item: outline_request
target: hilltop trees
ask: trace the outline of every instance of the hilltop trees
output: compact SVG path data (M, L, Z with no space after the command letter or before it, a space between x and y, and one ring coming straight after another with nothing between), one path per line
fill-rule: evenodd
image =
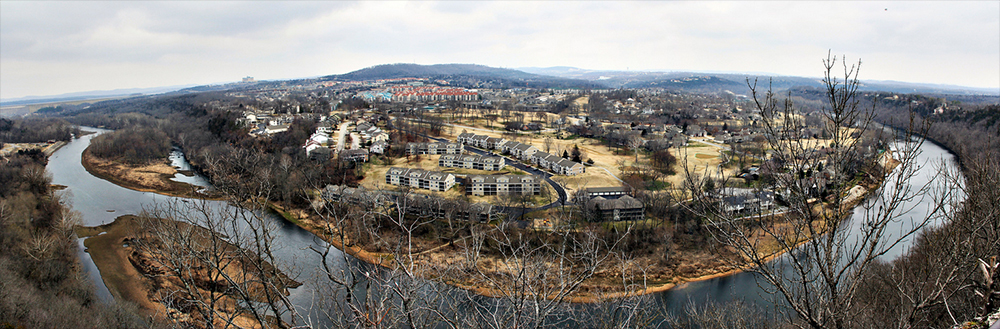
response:
M134 127L120 130L95 137L91 142L90 151L94 156L107 159L120 159L123 163L134 164L143 164L160 159L166 159L172 147L169 137L161 130L149 127Z
M73 126L64 120L58 119L43 119L13 120L4 118L0 118L0 144L5 143L20 143L43 142L51 140L64 141L68 141L74 136L80 136L80 131L78 127Z

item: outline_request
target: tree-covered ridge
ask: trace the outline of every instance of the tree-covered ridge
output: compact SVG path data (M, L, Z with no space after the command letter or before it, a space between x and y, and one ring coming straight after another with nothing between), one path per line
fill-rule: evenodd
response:
M430 65L404 64L391 64L379 65L339 75L331 75L320 78L320 80L371 80L405 78L417 78L440 79L448 80L457 85L472 87L482 86L486 83L493 83L497 86L504 85L508 87L555 88L602 88L602 85L583 80L562 78L528 73L516 70L490 67L482 65L470 64L442 64Z

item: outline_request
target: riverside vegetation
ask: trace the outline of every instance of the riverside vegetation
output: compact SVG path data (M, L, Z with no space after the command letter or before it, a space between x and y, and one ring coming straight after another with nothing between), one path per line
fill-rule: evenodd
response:
M64 196L50 184L50 178L45 170L46 156L38 150L7 155L0 159L0 257L0 327L9 328L156 328L167 326L139 315L134 304L124 301L108 304L97 297L93 285L82 271L77 256L77 244L72 232L79 219L69 205L63 204ZM23 142L38 141L29 137L22 136L11 139ZM42 122L28 122L23 126L42 125Z

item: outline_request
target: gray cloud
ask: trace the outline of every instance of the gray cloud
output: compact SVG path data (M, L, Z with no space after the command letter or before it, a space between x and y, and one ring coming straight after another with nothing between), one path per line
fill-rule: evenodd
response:
M381 63L414 62L425 64L459 62L509 67L562 65L598 69L655 69L753 71L792 75L819 76L821 59L829 51L864 60L863 78L1000 88L1000 2L497 2L4 2L0 3L0 96L4 98L87 90L230 81L249 74L265 80L341 73Z

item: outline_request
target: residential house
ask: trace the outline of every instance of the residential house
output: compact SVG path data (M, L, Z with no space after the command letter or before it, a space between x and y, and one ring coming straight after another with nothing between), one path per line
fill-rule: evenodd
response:
M775 192L767 190L760 190L745 188L723 188L716 191L716 196L721 202L721 208L724 212L731 213L753 213L768 210L774 207Z
M510 148L510 154L523 161L529 161L534 154L540 150L533 146L526 144L520 143L516 143L518 144Z
M383 154L388 147L388 143L385 141L377 141L372 143L372 144L369 148L369 153Z
M587 170L583 164L566 159L559 158L560 160L551 164L550 165L550 169L554 172L558 174L565 175L571 175L569 176L580 174L585 172Z
M595 187L582 189L587 198L603 197L606 199L611 199L621 197L629 194L630 190L629 188L621 186L616 186L612 187Z
M490 137L486 135L474 135L469 141L469 145L481 148L486 148L486 145L487 141Z
M326 202L339 202L363 205L368 205L380 202L384 202L389 200L382 194L369 191L361 186L355 188L344 185L327 185L321 192L321 198Z
M508 142L503 138L489 137L491 138L487 138L483 146L482 147L489 149L500 149L500 145L506 142Z
M689 125L687 129L687 135L693 137L702 137L706 136L706 131L699 126L697 125Z
M289 129L289 125L285 124L282 124L278 125L268 125L265 129L265 133L268 134L273 134L286 131Z
M367 162L369 155L369 151L364 149L355 149L351 150L343 150L340 154L340 158L347 161L363 162Z
M462 133L458 136L456 141L461 144L464 144L469 145L473 143L472 140L476 135L477 134L467 132L463 132L465 133Z
M473 220L472 221L486 222L492 220L494 216L499 213L494 209L494 206L487 203L470 203L460 200L439 198L432 196L417 194L407 194L405 198L405 204L397 204L397 206L401 206L406 213L413 215L432 217L440 219Z

